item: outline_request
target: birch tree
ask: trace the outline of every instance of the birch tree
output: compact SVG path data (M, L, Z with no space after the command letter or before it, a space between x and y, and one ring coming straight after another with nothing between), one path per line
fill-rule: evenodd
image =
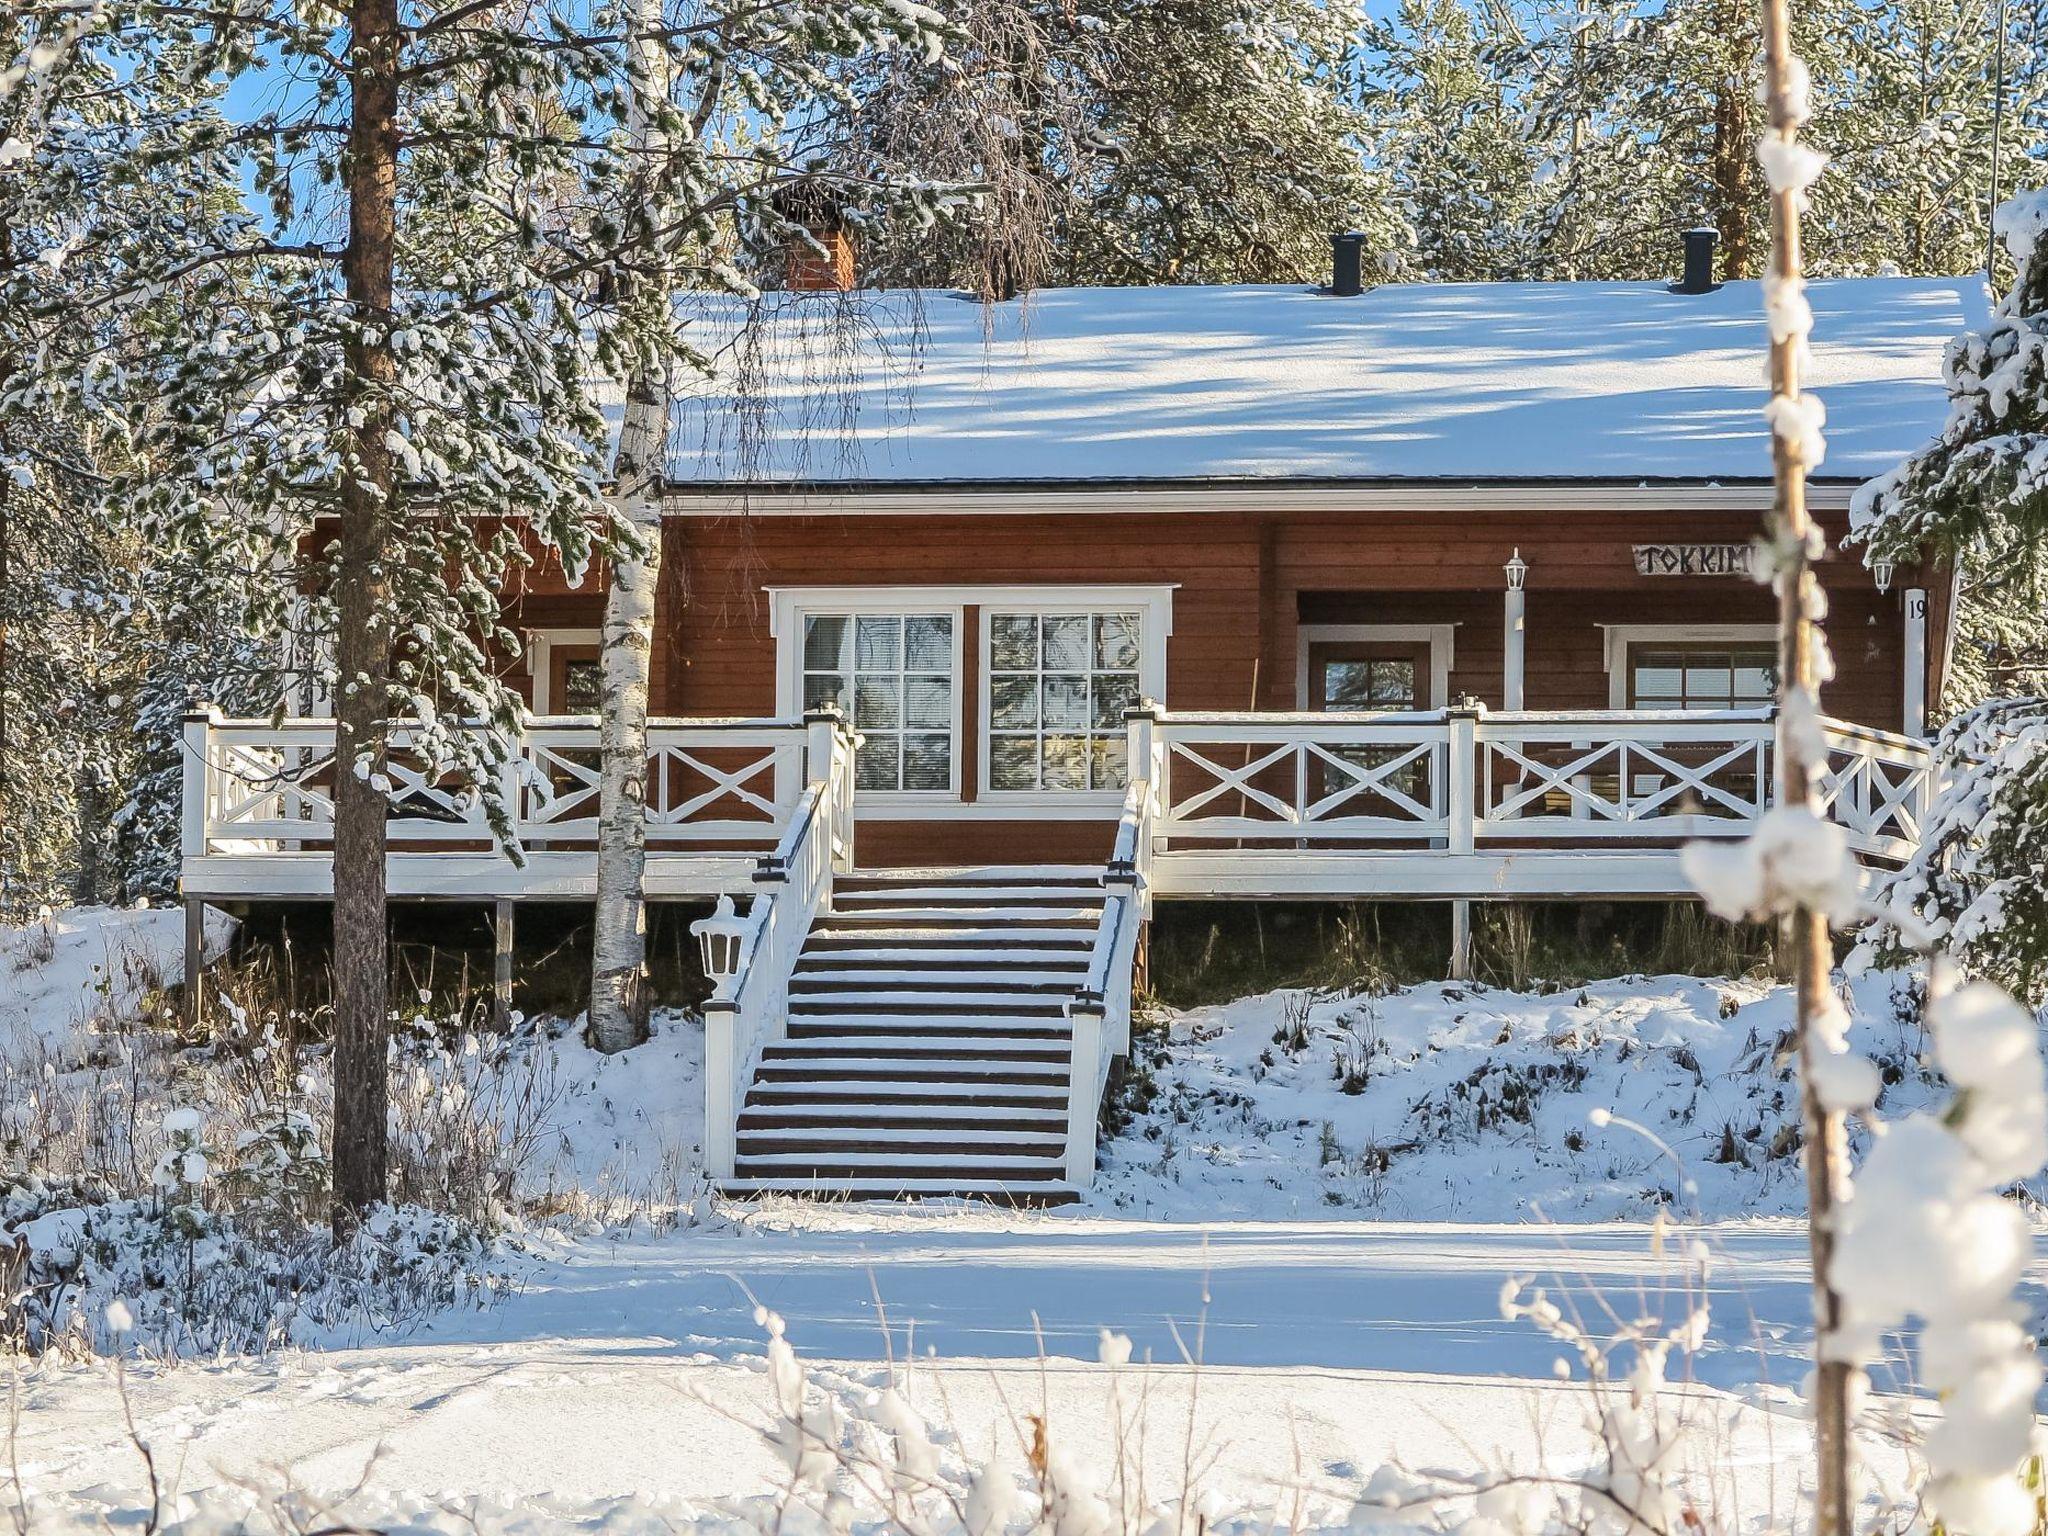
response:
M600 816L589 1016L590 1037L597 1048L611 1053L636 1042L646 1030L646 937L644 879L648 694L662 546L662 494L671 394L669 379L673 329L673 277L664 242L652 238L675 187L668 163L674 82L668 52L654 40L662 21L660 0L631 0L628 25L626 137L636 164L625 209L629 237L646 252L642 262L622 268L620 301L633 333L643 338L629 353L614 481L620 535L605 606L600 664L602 695Z
M644 886L647 732L656 594L662 583L662 501L671 401L678 374L719 372L734 346L732 315L758 324L759 277L771 280L791 244L809 240L805 208L826 202L873 227L899 223L924 229L962 193L897 164L878 164L854 176L842 139L852 75L876 56L902 52L927 61L940 53L946 32L938 12L911 5L861 7L797 0L693 10L681 25L666 17L660 0L628 0L616 233L621 255L612 267L612 327L623 385L622 423L613 470L615 533L603 626L600 816L589 1033L597 1048L613 1052L643 1038L647 1013ZM709 307L719 343L696 343L692 327Z

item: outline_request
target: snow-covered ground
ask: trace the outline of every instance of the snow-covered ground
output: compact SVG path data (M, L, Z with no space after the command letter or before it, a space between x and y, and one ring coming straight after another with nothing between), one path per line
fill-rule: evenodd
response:
M1554 1379L1558 1344L1500 1309L1504 1282L1535 1275L1604 1331L1643 1316L1681 1317L1693 1294L1681 1261L1695 1235L1711 1250L1712 1334L1673 1371L1699 1474L1723 1510L1759 1517L1791 1507L1808 1432L1795 1394L1810 1336L1804 1233L1778 1214L1798 1208L1785 990L1759 982L1624 978L1545 995L1442 984L1343 1000L1277 994L1169 1016L1088 1200L1056 1211L713 1202L701 1193L701 1029L687 1016L662 1015L649 1044L607 1059L560 1026L525 1029L515 1041L407 1047L393 1085L401 1119L435 1106L512 1142L518 1168L506 1293L381 1330L366 1318L291 1330L299 1344L258 1357L128 1365L124 1385L109 1364L47 1357L17 1375L12 1458L51 1527L131 1520L147 1481L138 1436L193 1532L286 1489L357 1492L325 1516L437 1530L726 1528L746 1500L757 1529L788 1471L765 1429L780 1401L756 1306L776 1311L813 1369L811 1401L862 1420L896 1413L878 1393L895 1383L953 1467L1030 1442L1034 1415L1093 1487L1135 1468L1153 1502L1195 1485L1210 1512L1301 1527L1344 1523L1364 1481L1380 1464L1576 1468L1593 1452L1583 1387ZM94 1040L97 1003L132 1005L117 940L155 941L151 974L176 961L175 913L76 917L16 988L17 1032L54 1061ZM1892 1112L1928 1101L1919 1036L1879 977L1854 985L1860 1046L1883 1065ZM1708 1218L1695 1233L1632 1220L1673 1209ZM1104 1362L1104 1329L1130 1337L1131 1365ZM204 1089L204 1073L186 1072L153 1113ZM2048 1264L2038 1252L2027 1282L2036 1316ZM1902 1354L1877 1386L1911 1391Z
M1104 1149L1092 1209L1181 1221L1349 1213L1408 1220L1577 1221L1648 1216L1658 1209L1711 1219L1800 1212L1805 1194L1796 1143L1797 1095L1785 1051L1793 1019L1790 989L1769 982L1664 976L1622 978L1533 995L1452 982L1342 999L1286 991L1166 1016L1163 1049L1148 1051L1156 1095ZM1901 1002L1902 977L1873 973L1849 988L1857 1048L1879 1063L1888 1084L1882 1106L1887 1115L1919 1107L1940 1090L1921 1072L1922 1027ZM1617 1117L1600 1130L1588 1123L1595 1108Z
M1159 1489L1170 1492L1189 1449L1189 1417L1218 1507L1267 1510L1302 1485L1329 1499L1389 1458L1420 1465L1584 1455L1583 1395L1551 1380L1557 1345L1499 1310L1504 1279L1535 1275L1598 1316L1600 1296L1624 1316L1684 1311L1683 1236L1619 1224L1587 1227L1244 1223L1211 1228L1001 1212L787 1207L654 1241L578 1240L538 1259L516 1293L489 1310L446 1313L409 1338L331 1353L287 1353L253 1362L134 1369L130 1381L139 1430L188 1491L289 1473L303 1487L586 1501L638 1493L697 1501L758 1495L776 1487L780 1465L758 1431L771 1417L756 1302L785 1315L795 1347L824 1366L820 1386L856 1404L887 1380L887 1360L913 1361L912 1400L982 1448L1024 1414L1044 1413L1093 1468L1108 1466L1107 1406L1114 1374L1097 1361L1101 1328L1127 1332L1135 1348L1120 1390L1152 1394L1143 1460ZM1726 1436L1732 1477L1749 1509L1789 1493L1785 1463L1806 1432L1793 1400L1808 1305L1800 1231L1774 1221L1715 1229L1708 1294L1717 1322L1689 1401ZM46 1366L25 1379L17 1454L32 1491L90 1501L135 1493L140 1476L106 1367Z
M183 979L183 911L178 907L62 908L20 927L0 924L0 1060L22 1065L49 1053L61 1055L76 1048L98 1025L130 1015L148 993ZM232 931L232 919L209 908L207 938L209 953L219 953Z

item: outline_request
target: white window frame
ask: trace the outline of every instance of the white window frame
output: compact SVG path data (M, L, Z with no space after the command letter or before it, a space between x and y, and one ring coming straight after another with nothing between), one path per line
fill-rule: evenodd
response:
M1116 585L1050 584L980 585L768 586L770 634L776 643L776 714L787 719L801 712L803 619L808 614L949 613L954 617L954 745L950 791L862 791L855 796L857 815L896 813L925 818L1013 820L1068 818L1122 805L1123 791L988 790L989 671L989 615L993 612L1135 611L1141 615L1139 680L1141 698L1165 703L1167 643L1172 633L1172 596L1178 584ZM971 606L979 611L975 688L976 800L961 800L960 762L968 723L964 717L964 611Z
M910 790L863 790L856 793L856 805L926 810L959 800L964 680L963 604L943 589L910 587L828 588L770 588L770 633L776 641L776 716L787 719L802 715L803 705L805 620L810 617L911 616L942 616L951 619L951 741L948 782L944 789Z
M1426 644L1430 650L1427 709L1440 710L1448 707L1449 676L1454 664L1455 623L1433 624L1376 624L1322 623L1300 625L1297 631L1296 708L1305 712L1310 709L1311 688L1310 655L1313 644Z
M1628 710L1630 676L1628 658L1631 647L1639 645L1739 644L1776 643L1778 627L1770 622L1737 624L1676 625L1602 624L1604 661L1609 681L1609 707L1616 710Z
M551 650L554 645L602 646L602 629L585 628L539 628L526 630L527 669L532 683L532 715L545 717L551 713Z

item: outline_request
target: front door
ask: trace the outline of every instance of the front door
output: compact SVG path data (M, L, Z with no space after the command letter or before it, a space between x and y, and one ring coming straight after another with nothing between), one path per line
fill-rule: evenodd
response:
M1431 656L1427 642L1343 642L1313 643L1309 649L1309 706L1314 711L1347 712L1415 711L1427 707ZM1328 806L1329 816L1403 816L1407 809L1368 788ZM1429 802L1427 757L1409 762L1383 779L1387 787L1421 805ZM1340 749L1335 755L1363 770L1377 769L1409 750L1403 746ZM1320 764L1320 797L1342 795L1359 784L1358 777L1328 762Z
M554 715L595 716L602 712L602 693L598 646L590 644L558 644L548 647L549 677L546 714Z
M1426 643L1384 642L1332 642L1312 644L1309 653L1309 707L1315 711L1348 711L1413 710L1425 708L1429 679L1429 647Z

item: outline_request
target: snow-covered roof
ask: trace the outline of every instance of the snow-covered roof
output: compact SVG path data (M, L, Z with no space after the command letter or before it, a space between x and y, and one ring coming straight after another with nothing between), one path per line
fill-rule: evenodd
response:
M1755 282L1734 282L1705 295L1676 294L1659 282L1389 285L1349 299L1282 286L1057 289L988 308L957 294L778 295L751 342L725 344L718 376L678 404L669 467L676 482L773 484L1260 480L1767 479L1762 301ZM1987 315L1979 279L1857 278L1814 282L1814 355L1808 381L1828 407L1826 479L1867 479L1934 435L1946 416L1940 363L1944 342Z

